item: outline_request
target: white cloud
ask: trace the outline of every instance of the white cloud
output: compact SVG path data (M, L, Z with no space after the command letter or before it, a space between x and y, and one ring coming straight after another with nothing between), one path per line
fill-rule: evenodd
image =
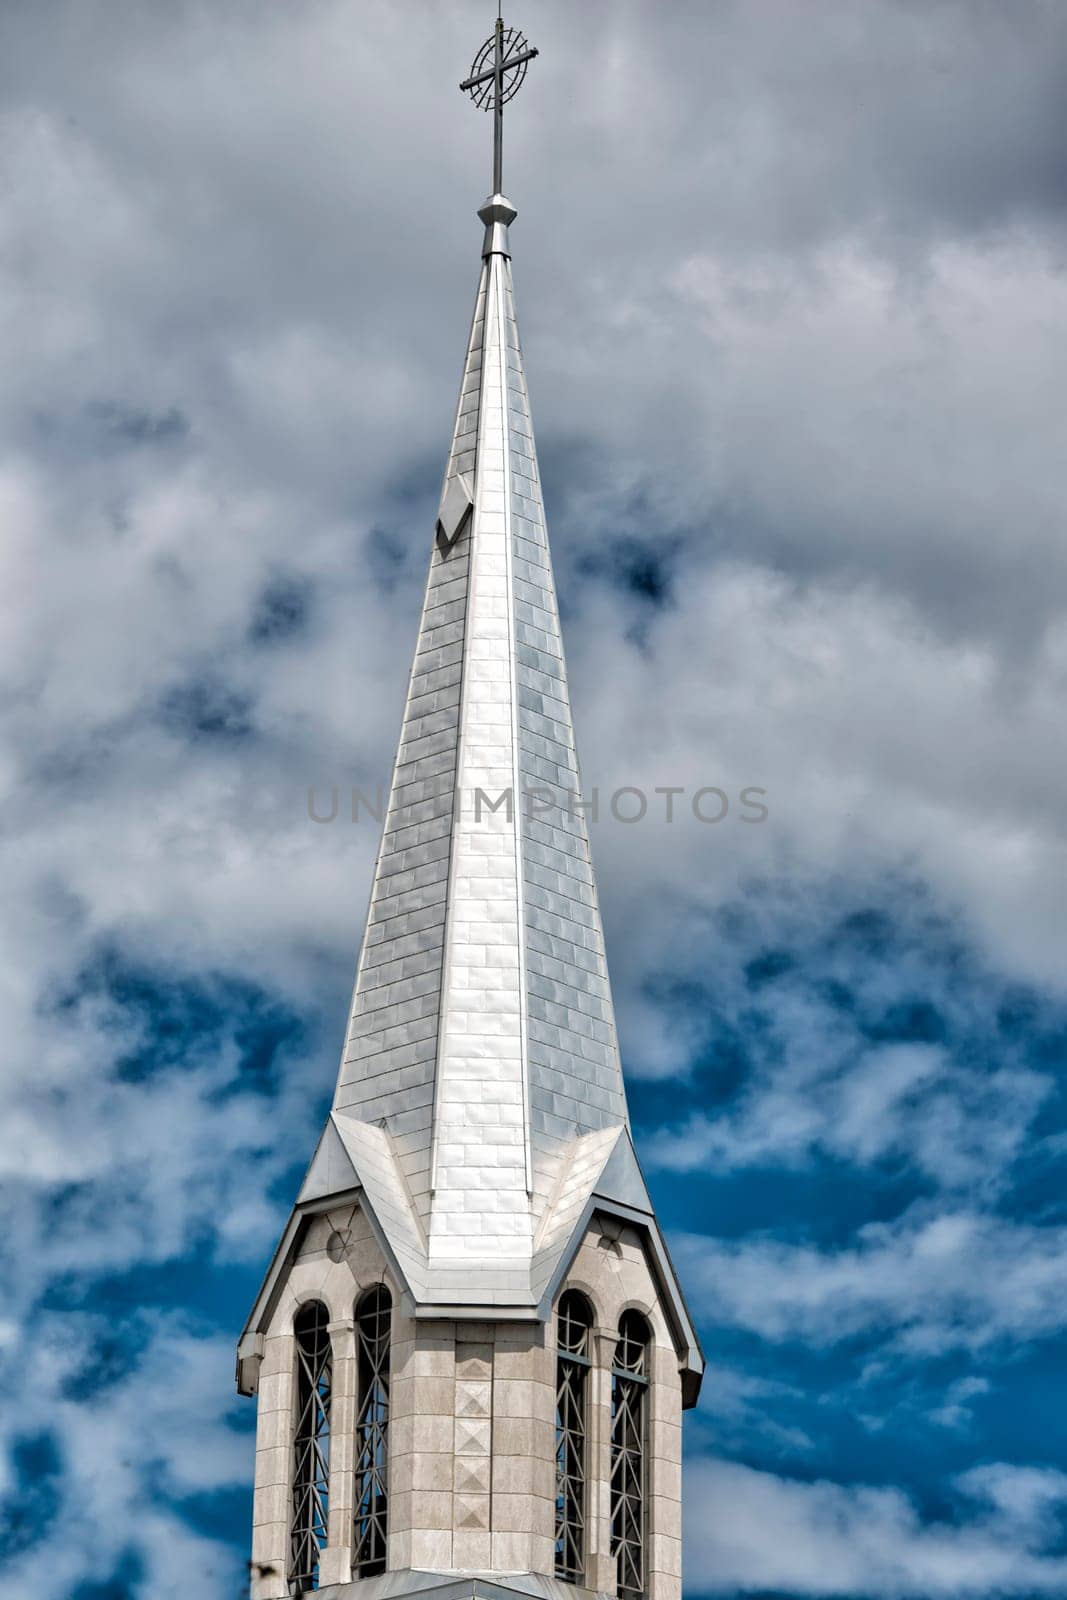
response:
M994 1462L974 1467L959 1476L956 1485L967 1495L990 1506L1000 1520L1007 1538L1023 1536L1034 1542L1054 1542L1067 1501L1067 1475L1053 1468L1022 1467L1001 1462Z
M786 1003L773 1007L778 1033L787 1040L783 1061L756 1074L736 1109L694 1114L680 1129L660 1132L648 1141L652 1164L680 1171L702 1169L724 1173L752 1166L809 1164L819 1154L865 1166L889 1157L905 1157L916 1174L942 1188L1001 1188L1026 1143L1034 1118L1053 1088L1049 1077L1028 1069L958 1063L940 1046L899 1044L864 1048L841 1024L819 1016L805 1035L799 1006ZM845 1035L843 1050L836 1049L835 1031Z
M693 1459L686 1468L687 1585L702 1592L772 1591L791 1594L927 1600L933 1596L1021 1595L1061 1592L1067 1580L1067 1558L1041 1552L1052 1530L1047 1517L1035 1524L1032 1508L1064 1503L1067 1479L1001 1463L959 1485L967 1493L985 1493L985 1485L995 1481L1001 1498L996 1511L961 1517L958 1522L925 1521L909 1498L897 1488L788 1479L726 1461ZM1010 1519L999 1514L1005 1500L1012 1501Z
M672 937L679 905L709 911L754 878L805 886L809 873L865 879L874 872L908 871L928 884L944 905L958 913L988 959L1012 975L1061 988L1063 941L1057 887L1065 849L1060 826L1066 777L1056 734L1065 631L1048 634L1022 677L991 647L939 639L912 606L869 587L837 582L798 584L764 570L697 562L682 568L676 604L650 621L646 650L621 645L609 603L593 604L567 638L579 641L583 774L607 793L622 784L718 785L733 797L751 783L768 790L769 821L748 827L732 815L714 828L686 818L674 825L600 826L593 841L610 908L630 935L620 945L623 996L637 992L640 963L667 966L677 946L684 962L689 928Z
M881 1335L896 1351L925 1358L956 1349L979 1351L1001 1343L1013 1347L1059 1332L1067 1321L1067 1229L1027 1225L964 1210L937 1213L919 1205L892 1222L865 1224L847 1247L824 1250L765 1237L728 1241L690 1233L674 1240L681 1269L698 1308L709 1319L751 1330L771 1341L798 1339L824 1349L861 1333Z
M686 1434L689 1446L702 1439L719 1449L742 1448L757 1437L765 1447L784 1457L806 1454L815 1449L815 1441L802 1427L779 1420L783 1404L805 1402L805 1391L781 1380L762 1377L729 1364L720 1349L709 1363L702 1381L699 1410L686 1420Z
M117 1380L77 1398L68 1387L85 1368L100 1362L109 1332L105 1319L69 1311L51 1314L14 1355L5 1382L4 1435L45 1428L59 1439L60 1464L53 1515L29 1548L8 1551L7 1581L15 1591L32 1592L43 1600L64 1600L87 1577L102 1585L130 1552L144 1571L143 1590L166 1600L183 1600L193 1572L206 1592L223 1596L238 1593L243 1565L227 1542L193 1531L177 1510L185 1499L248 1485L252 1468L253 1439L233 1430L232 1351L228 1339L195 1337L180 1317L144 1316L121 1330L120 1338L133 1340L129 1369ZM28 1393L35 1397L32 1411L18 1401ZM15 1492L33 1487L24 1483L8 1485Z
M988 1394L992 1387L988 1379L976 1376L968 1376L956 1380L947 1387L941 1402L928 1413L930 1420L941 1426L952 1430L967 1431L973 1423L974 1415L971 1402L977 1398Z

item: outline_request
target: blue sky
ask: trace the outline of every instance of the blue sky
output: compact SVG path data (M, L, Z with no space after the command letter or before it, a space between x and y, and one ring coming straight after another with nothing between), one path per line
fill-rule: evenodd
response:
M638 1146L707 1346L709 1374L688 1431L686 1588L691 1594L896 1600L1048 1595L1067 1591L1067 1289L1063 699L1067 676L1062 390L1067 322L1062 119L1067 43L1052 0L715 3L533 0L515 19L541 49L507 131L516 282L586 789L720 786L732 803L721 824L599 821L592 839ZM329 1103L377 838L373 823L311 823L307 788L374 789L389 773L477 269L489 128L454 88L493 18L483 5L45 0L0 16L0 502L4 515L2 1069L0 1383L0 1557L8 1590L51 1600L233 1600L242 1590L250 1511L252 1405L233 1394L233 1345ZM747 785L767 790L768 822L747 827L735 800Z

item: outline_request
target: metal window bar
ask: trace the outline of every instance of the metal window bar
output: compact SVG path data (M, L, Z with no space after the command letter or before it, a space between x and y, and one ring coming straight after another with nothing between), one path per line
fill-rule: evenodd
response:
M624 1314L614 1356L612 1374L611 1495L611 1552L616 1558L618 1600L641 1600L645 1593L648 1366L649 1330L642 1316L633 1312Z
M294 1327L296 1347L296 1420L294 1433L289 1576L288 1587L291 1595L301 1595L319 1588L319 1557L327 1542L328 1490L332 1356L327 1309L317 1302L301 1309Z
M555 1534L555 1575L563 1581L579 1585L585 1578L586 1445L586 1394L590 1362L589 1343L592 1314L583 1297L571 1290L561 1300L557 1324L557 1347Z
M384 1285L379 1285L361 1298L356 1315L358 1384L357 1398L353 1570L359 1578L368 1577L387 1570L389 1380L392 1298Z

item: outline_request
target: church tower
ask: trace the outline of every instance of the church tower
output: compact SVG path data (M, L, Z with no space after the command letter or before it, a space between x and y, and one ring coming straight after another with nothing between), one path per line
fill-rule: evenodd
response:
M563 1600L576 1590L620 1600L679 1600L681 1418L698 1394L704 1362L631 1142L593 868L583 809L563 650L513 295L509 227L517 212L500 190L502 111L537 52L499 21L463 87L494 116L494 190L482 208L482 263L408 693L333 1107L238 1348L238 1388L258 1399L252 1600L317 1591L330 1600L525 1595Z

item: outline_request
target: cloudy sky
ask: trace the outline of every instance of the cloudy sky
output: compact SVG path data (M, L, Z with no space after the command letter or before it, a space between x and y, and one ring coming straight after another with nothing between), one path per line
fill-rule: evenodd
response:
M1067 342L1067 20L1054 0L528 0L513 18L543 51L509 117L506 185L517 206L515 276L587 789L719 786L732 804L720 824L601 821L593 836L638 1142L711 1358L703 1400L688 1429L688 1592L903 1600L1050 1595L1067 1589L1067 1144L1065 947L1067 602L1063 388ZM252 1405L233 1396L232 1346L329 1102L377 837L373 824L312 824L306 794L388 779L479 259L489 125L455 90L494 13L464 0L9 0L0 10L0 505L4 524L0 790L4 811L0 1551L6 1592L53 1600L237 1600L249 1537ZM767 823L746 826L736 797L746 785L766 789Z

